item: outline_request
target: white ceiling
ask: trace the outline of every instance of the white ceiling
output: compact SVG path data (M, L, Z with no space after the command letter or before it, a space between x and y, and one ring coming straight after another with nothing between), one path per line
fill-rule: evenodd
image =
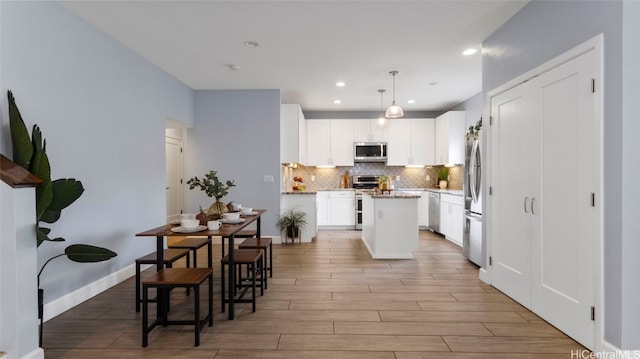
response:
M396 78L396 101L407 111L437 111L447 109L481 91L481 53L463 57L460 52L469 47L480 48L482 41L525 5L526 0L493 1L478 0L466 1L264 1L62 1L64 6L195 90L220 89L281 89L282 103L299 103L305 111L375 111L380 109L379 88L385 88L384 107L388 106L392 98L392 78L387 72L398 69L399 74ZM243 42L248 40L260 43L257 48L244 47ZM341 89L334 85L339 79L347 83ZM241 68L233 71L229 65L237 65ZM343 100L341 105L334 104L335 99ZM414 99L416 104L407 104L408 99Z

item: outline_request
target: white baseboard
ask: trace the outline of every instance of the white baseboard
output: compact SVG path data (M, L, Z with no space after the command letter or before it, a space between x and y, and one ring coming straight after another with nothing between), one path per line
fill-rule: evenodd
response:
M483 282L487 284L491 284L490 276L488 272L484 268L480 268L479 271L479 279L483 281Z
M43 319L45 322L106 290L135 275L135 264L132 264L124 268L74 291L64 296L50 302L44 305Z
M43 359L45 358L44 354L44 350L42 348L39 348L35 349L29 353L21 357L21 359ZM0 356L1 359L3 357L1 356Z

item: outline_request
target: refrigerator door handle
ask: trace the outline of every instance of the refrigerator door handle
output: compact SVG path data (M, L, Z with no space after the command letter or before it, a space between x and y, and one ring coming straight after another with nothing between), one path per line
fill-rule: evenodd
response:
M469 178L469 187L471 194L473 202L477 204L478 198L478 193L477 188L479 183L478 176L476 172L476 168L478 165L477 154L478 156L478 146L479 142L475 139L473 142L470 159Z
M466 218L476 220L481 220L483 215L477 214L468 210L465 210L465 214L464 212Z

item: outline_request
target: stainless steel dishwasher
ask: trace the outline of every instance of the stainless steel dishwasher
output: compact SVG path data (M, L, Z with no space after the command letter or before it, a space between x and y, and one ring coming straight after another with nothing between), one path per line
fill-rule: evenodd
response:
M439 233L440 229L440 193L433 192L429 191L428 203L429 213L429 219L428 228L433 231Z

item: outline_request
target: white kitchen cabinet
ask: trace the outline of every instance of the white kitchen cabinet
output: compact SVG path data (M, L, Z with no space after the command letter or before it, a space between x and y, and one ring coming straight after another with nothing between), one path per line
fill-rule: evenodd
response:
M462 247L464 216L464 200L463 196L458 196L442 193L440 196L440 231L447 239Z
M307 165L312 166L353 166L353 120L307 120Z
M383 126L378 124L378 120L362 119L353 120L353 142L387 142L387 126Z
M306 152L307 148L306 141L307 137L306 132L306 122L300 106L296 104L282 104L280 115L280 153L281 163L297 163L306 164Z
M301 232L301 242L311 242L317 231L317 225L316 196L312 193L300 193L298 194L285 194L281 195L281 212L284 212L285 210L295 208L305 213L307 224Z
M419 196L418 201L418 210L417 208L418 216L418 226L421 228L427 228L429 223L428 220L429 214L428 199L429 199L427 191L419 190L401 190L399 191Z
M339 190L335 191L317 191L316 200L318 222L318 226L323 226L333 228L355 228L355 191L351 190Z
M466 115L465 111L449 111L437 117L435 121L435 162L430 164L443 165L464 164L464 142Z
M318 191L316 194L316 220L317 226L325 226L329 225L330 221L329 214L329 191Z
M403 118L399 119L390 120L388 130L387 165L396 166L425 166L434 162L435 150L434 136L435 136L435 119L409 119Z
M355 226L355 191L332 191L329 196L330 218L330 225L335 226Z

